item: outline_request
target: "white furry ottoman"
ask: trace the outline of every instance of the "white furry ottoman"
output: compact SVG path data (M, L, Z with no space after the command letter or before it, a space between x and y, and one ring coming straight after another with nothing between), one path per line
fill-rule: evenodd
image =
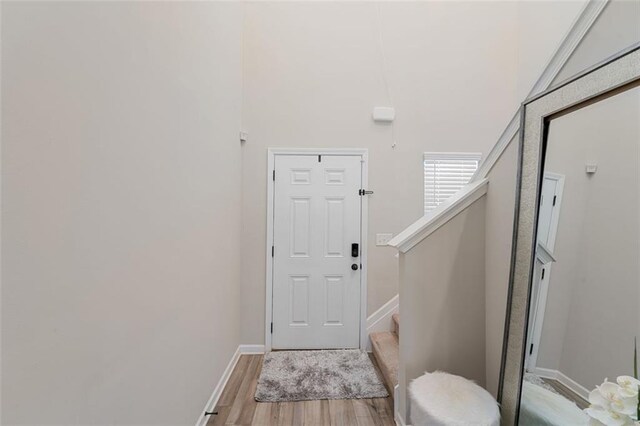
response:
M441 372L427 373L412 381L409 387L411 418L412 426L500 426L500 416L498 404L488 392L473 382L462 377Z

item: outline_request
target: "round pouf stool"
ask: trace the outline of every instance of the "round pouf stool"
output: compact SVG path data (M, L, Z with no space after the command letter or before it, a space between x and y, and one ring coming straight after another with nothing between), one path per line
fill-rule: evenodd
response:
M498 405L494 398L484 389L473 382L462 377L441 372L427 373L412 381L409 387L411 419L413 426L500 426L500 415Z

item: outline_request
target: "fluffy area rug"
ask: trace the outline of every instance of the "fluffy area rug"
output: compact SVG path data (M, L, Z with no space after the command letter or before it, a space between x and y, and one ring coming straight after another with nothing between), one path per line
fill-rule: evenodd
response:
M525 373L524 376L524 380L528 382L541 387L559 395L559 393L550 385L546 383L543 379L536 375L532 373Z
M371 361L366 353L359 350L314 350L312 351L276 351L265 354L262 370L258 381L255 399L260 402L276 402L329 399L353 399L386 397L389 395L385 387L380 380Z

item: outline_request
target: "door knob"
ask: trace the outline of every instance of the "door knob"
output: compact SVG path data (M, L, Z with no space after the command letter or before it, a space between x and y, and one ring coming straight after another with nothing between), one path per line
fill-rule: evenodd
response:
M351 265L351 269L355 271L358 270L358 265L354 263L354 264Z

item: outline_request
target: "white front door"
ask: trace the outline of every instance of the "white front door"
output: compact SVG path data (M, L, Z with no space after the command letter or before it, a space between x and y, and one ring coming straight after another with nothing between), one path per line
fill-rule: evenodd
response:
M546 172L545 174L542 185L538 218L538 225L537 240L553 251L555 243L555 234L557 230L559 215L559 203L563 188L564 176Z
M533 372L536 368L537 358L542 332L543 323L551 271L551 260L542 258L539 252L540 248L537 244L536 258L533 272L527 333L527 342L525 358L525 371ZM559 220L560 207L564 184L564 176L555 173L545 172L542 184L538 217L537 243L544 245L546 249L552 252L555 245L555 241Z
M362 164L360 155L275 155L273 230L273 266L272 349L304 349L359 348L361 277L361 197L358 192L362 187Z
M545 264L538 258L536 258L534 268L530 302L530 309L527 333L527 342L525 360L525 367L526 371L531 372L535 370L540 338L542 331L542 322L544 314L544 302L540 294L544 291L546 300L546 294L550 264Z

